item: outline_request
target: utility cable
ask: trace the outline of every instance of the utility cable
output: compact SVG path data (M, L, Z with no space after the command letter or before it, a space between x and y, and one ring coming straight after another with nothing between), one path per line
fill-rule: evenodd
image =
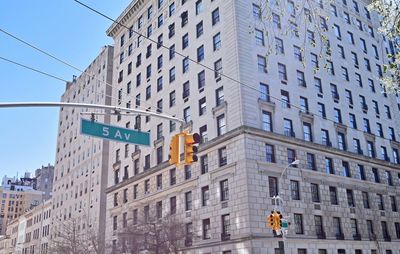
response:
M28 42L8 32L1 28L0 27L0 32L1 32L22 43L28 46L57 61L63 64L68 66L73 69L83 74L95 79L100 82L106 85L111 87L111 89L118 89L107 82L102 80L94 75L89 73L86 71L82 70L79 68L53 55ZM135 100L139 101L144 104L153 108L156 108L156 112L164 112L169 113L163 109L156 106L152 105L141 99L135 98ZM129 94L121 89L121 90L124 94L129 96ZM121 99L117 99L118 102ZM172 116L174 115L170 114L168 115Z
M202 67L230 80L240 85L247 87L260 93L267 97L272 98L277 101L293 107L303 111L301 107L293 104L282 99L278 97L273 96L262 91L241 81L229 76L206 65L178 51L174 50L175 54L185 59L185 58L194 63ZM72 0L84 7L99 15L128 30L142 37L164 49L171 50L166 46L162 43L159 43L153 39L152 39L145 35L128 27L120 22L84 3L78 0ZM335 120L324 117L318 114L313 113L310 111L307 112L312 116L316 116L322 119L333 123L337 123ZM364 133L364 131L350 127L340 122L340 124L356 131ZM384 137L380 137L381 139L392 141L392 140Z

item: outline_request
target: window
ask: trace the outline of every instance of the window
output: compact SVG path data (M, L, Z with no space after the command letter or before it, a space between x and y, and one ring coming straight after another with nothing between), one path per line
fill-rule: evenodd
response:
M370 63L369 59L365 58L364 59L364 63L366 70L371 71Z
M203 33L204 32L203 27L203 23L202 21L200 22L196 25L196 35L198 39Z
M219 162L219 166L221 167L226 165L227 163L227 152L226 147L224 147L219 149L218 148Z
M342 120L341 113L340 109L334 108L334 118L336 123L342 123Z
M118 219L117 216L114 216L113 219L113 229L114 231L117 230L118 226L117 223Z
M294 46L294 56L296 60L301 62L303 59L301 48L297 46Z
M214 76L216 80L217 78L217 82L221 77L222 73L222 59L220 59L215 62L214 63L214 71L215 69Z
M279 77L281 80L282 81L287 81L287 77L286 66L284 64L278 63L278 71Z
M169 105L170 107L174 106L176 102L176 98L175 91L172 91L169 95Z
M349 32L347 32L348 36L348 42L354 45L354 40L353 33Z
M204 155L200 157L200 164L201 170L201 174L205 174L208 173L208 156L206 155Z
M323 228L323 223L322 216L316 215L314 215L315 231L317 236L323 236L325 234Z
M271 132L272 130L272 118L271 113L266 111L262 111L262 128L263 130Z
M201 116L205 114L206 112L206 97L203 97L203 98L199 100L199 115Z
M334 31L336 36L340 41L341 39L341 34L340 27L338 25L334 24Z
M310 56L311 54L311 63L314 71L315 71L319 70L319 63L318 56L315 54L311 53Z
M362 192L363 206L364 208L368 209L370 208L369 197L368 193L366 192Z
M303 132L304 140L307 141L311 142L313 141L312 134L311 124L309 123L304 122L303 125Z
M343 46L339 45L338 46L339 52L342 59L343 59L347 58L345 56L345 52Z
M213 50L215 51L220 49L221 47L221 37L220 33L217 33L213 38Z
M170 60L174 58L175 56L175 44L171 46L170 45L169 52L169 58Z
M300 193L299 182L297 181L292 180L290 181L291 187L291 194L292 200L300 200Z
M162 217L162 209L163 211L162 207L163 209L162 205L162 201L158 201L156 204L156 215L157 219L161 219Z
M273 27L277 29L281 29L281 25L280 16L278 14L272 13L272 17Z
M144 186L144 194L149 194L150 192L150 181L148 178L146 181L145 179Z
M325 105L322 103L318 102L317 104L318 108L318 112L319 114L322 118L326 118L326 116Z
M200 62L203 60L204 60L204 47L203 45L198 48L197 49L197 61Z
M259 88L259 99L263 100L264 101L268 101L266 102L270 101L269 88L270 87L266 84L262 83L260 83Z
M389 186L393 186L393 182L391 172L389 171L385 171L385 175L387 182Z
M333 217L333 225L336 238L337 237L343 236L342 228L341 225L341 221L339 217Z
M259 5L253 4L253 9L252 14L253 12L253 17L257 19L261 19L261 9Z
M185 164L184 169L185 180L191 179L192 175L191 165L190 167L190 165L186 165Z
M208 138L207 125L203 125L205 126L200 127L199 132L200 136L201 140L200 138L200 143L204 143L208 141Z
M341 150L347 150L347 148L345 138L345 134L343 133L338 132L337 134L338 140L338 148Z
M188 47L189 45L189 36L187 32L182 38L182 49L184 49Z
M296 70L298 71L296 71L297 77L297 81L299 86L306 87L306 83L305 79L304 72Z
M229 200L229 192L228 179L224 179L226 180L220 181L220 189L221 201L225 201Z
M219 106L223 104L224 102L224 94L223 87L219 87L221 88L216 89L216 106Z
M388 230L386 221L381 221L381 225L383 237L385 239L390 239L390 236Z
M345 177L351 177L351 172L349 167L349 163L345 161L343 161L342 164L343 169L343 173Z
M288 148L287 150L288 164L290 164L296 160L296 151L292 149L290 149ZM293 165L293 167L297 167L297 165Z
M391 208L393 212L397 212L398 210L397 211L397 206L396 197L394 196L390 196L390 198Z
M182 97L184 99L190 96L190 90L189 81L185 82L183 85L183 90L182 88L183 92Z
M269 176L268 179L269 189L270 197L273 197L278 195L278 179L275 177L273 177Z
M371 141L367 141L368 156L371 157L375 158L376 156L375 157L375 152L374 143Z
M395 222L395 230L397 239L400 239L400 223L399 222Z
M349 207L355 207L353 192L353 190L347 189L346 192L348 204Z
M303 225L303 219L302 214L294 214L294 219L295 233L298 234L304 234Z
M276 162L275 161L274 151L274 147L272 145L266 144L265 143L266 155L266 161L272 163Z
M223 239L225 235L225 239L230 236L230 215L228 214L226 214L221 216L222 228L222 235Z
M206 186L202 187L201 192L202 190L202 206L208 206L209 204L209 186Z
M330 137L329 139L329 134L328 130L322 129L321 130L321 138L322 144L330 147L331 146Z
M170 199L170 213L171 215L176 214L176 196L172 197Z
M321 79L314 77L314 85L318 93L322 94L323 93Z
M374 235L374 229L372 220L366 220L368 233L370 238L372 238Z
M364 167L363 165L358 164L357 167L358 167L359 179L364 180L366 180L365 172Z
M380 179L378 169L376 168L372 168L372 172L373 174L374 180L376 183L380 183Z
M284 118L284 135L287 136L291 137L295 137L295 132L294 134L293 129L292 120Z
M307 168L311 170L316 170L315 159L315 155L310 153L307 153Z
M389 106L385 105L384 105L385 111L385 113L388 119L391 119L391 112Z
M332 205L338 205L337 189L338 188L334 187L330 186L329 188L330 196L330 200Z
M354 128L352 129L357 129L357 124L355 115L351 113L349 113L349 121L350 127Z
M212 13L212 25L215 25L220 21L219 8L216 8Z
M280 54L284 54L284 47L283 40L279 38L275 37L275 47L276 53Z
M225 114L224 114L217 116L217 134L218 136L223 135L226 133L226 129Z
M176 168L172 168L174 169L170 169L170 184L171 186L176 184Z
M382 194L375 194L377 195L377 199L378 209L381 210L385 210L383 196Z
M356 239L360 237L359 234L358 228L358 224L356 219L350 219L350 223L353 236L354 239Z
M330 158L326 157L325 160L326 173L331 174L335 174L333 164L333 160Z
M158 78L157 81L157 92L161 91L163 88L163 77L162 76Z
M192 210L192 192L190 191L188 192L186 192L185 195L185 211L189 211Z
M185 122L188 123L192 120L191 117L190 107L186 107L183 112Z
M162 188L162 174L158 174L160 175L157 175L156 179L157 185L157 190L161 190Z
M289 93L287 91L283 90L281 90L281 103L283 108L290 108L290 104Z
M318 184L311 183L311 188L312 202L316 202L319 203L320 201L319 190L319 188Z
M264 34L262 30L256 29L255 30L255 35L256 41L256 45L263 46L265 45L264 38Z
M263 56L258 55L257 57L258 67L258 71L261 72L267 72L266 67L266 58Z
M203 231L203 237L204 241L206 239L211 239L211 232L210 219L203 219L202 223Z
M195 7L196 9L196 15L200 14L203 10L203 5L202 0L198 0L196 3Z
M173 3L169 5L169 16L171 17L175 12L175 2L173 2Z

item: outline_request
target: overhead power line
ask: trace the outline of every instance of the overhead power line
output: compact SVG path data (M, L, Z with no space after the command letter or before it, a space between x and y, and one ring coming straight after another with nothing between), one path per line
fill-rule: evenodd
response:
M113 85L109 83L95 76L95 75L83 70L52 54L28 42L27 41L20 38L1 28L0 27L0 32L1 32L22 43L51 58L83 74L95 79L100 82L106 85L111 87L111 89L117 89L117 87L111 86ZM146 105L151 107L156 108L156 111L163 111L167 113L169 113L168 112L143 100L139 99L135 99ZM129 94L125 92L122 89L122 91L125 95L129 95ZM109 96L113 99L115 97ZM64 81L67 82L69 81ZM116 99L119 100L121 99Z
M175 50L175 54L183 58L187 58L190 61L208 70L218 74L222 77L224 77L238 84L246 87L253 90L257 91L257 93L261 93L265 96L269 97L279 102L284 103L300 110L303 111L301 107L274 96L258 90L259 89L245 83L232 77L225 74L220 71L216 71L215 69L204 64L199 62L193 58L190 57L180 52ZM129 31L131 31L139 36L141 36L159 47L169 50L170 48L161 43L159 43L153 39L149 38L148 36L128 27L120 22L84 3L78 0L72 0L74 1L82 6L103 17L123 27ZM309 109L308 113L312 115L333 123L337 123L335 120L327 118L311 112ZM364 133L364 131L358 129L354 129L345 124L342 123L340 124L353 130ZM385 140L392 141L384 137L379 137Z

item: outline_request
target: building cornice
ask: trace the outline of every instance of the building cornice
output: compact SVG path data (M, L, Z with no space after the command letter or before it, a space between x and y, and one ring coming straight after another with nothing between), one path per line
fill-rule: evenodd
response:
M107 29L106 34L111 37L115 37L123 26L121 25L126 25L126 22L138 11L143 7L143 4L147 1L145 0L133 0L128 6L120 15L116 20L116 22L113 22L111 26Z

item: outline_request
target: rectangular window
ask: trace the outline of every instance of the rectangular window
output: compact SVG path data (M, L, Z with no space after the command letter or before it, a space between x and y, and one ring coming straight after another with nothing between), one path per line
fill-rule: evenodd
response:
M220 33L217 33L217 34L213 36L213 50L216 51L220 49L221 47L221 37Z
M221 147L223 148L218 149L219 162L219 166L221 167L226 165L227 163L227 152L226 147Z
M303 225L303 219L302 214L294 214L294 219L295 233L298 234L304 234Z
M368 209L370 208L369 197L368 193L366 192L362 192L363 206L364 208Z
M174 168L170 170L170 184L171 186L176 184L176 169Z
M217 117L217 134L218 136L222 135L226 133L226 129L225 114L223 114Z
M330 200L332 205L338 205L337 189L336 187L330 186L329 188L330 196Z
M212 13L212 24L213 26L217 24L220 21L219 8L216 8Z
M347 189L346 192L348 204L349 207L355 207L353 192L353 190Z
M275 161L274 148L272 145L266 144L265 143L266 155L266 161L272 163L276 162Z
M319 190L319 188L318 184L311 183L311 188L312 202L316 202L319 203L320 201Z
M273 128L272 130L272 118L271 113L263 110L262 113L262 129L265 131L272 132Z
M204 240L209 239L211 239L211 230L210 219L203 219L202 223L203 233L203 238Z
M292 200L300 200L300 193L299 182L297 181L292 180L290 181L291 187L291 194Z
M186 192L185 195L185 211L189 211L192 210L192 192L190 191L188 192Z
M318 237L322 238L325 234L324 230L323 229L323 223L322 216L316 215L314 215L315 232L316 232L317 237Z
M278 179L275 177L268 176L270 177L268 177L269 191L270 197L273 197L278 195Z
M202 187L201 192L202 190L202 206L208 206L209 204L209 186L206 186Z
M315 159L315 155L310 153L307 153L307 168L311 170L316 170Z
M201 173L201 174L205 174L208 173L208 155L204 155L200 157Z
M176 196L172 197L170 199L170 213L171 215L176 214Z
M219 183L221 195L221 201L225 201L229 200L229 192L228 179L226 179L224 180Z

